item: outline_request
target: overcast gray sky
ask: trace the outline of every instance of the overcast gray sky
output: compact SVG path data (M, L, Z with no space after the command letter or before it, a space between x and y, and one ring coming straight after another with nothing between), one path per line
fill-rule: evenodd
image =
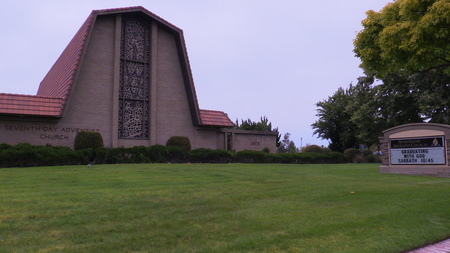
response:
M340 87L347 87L351 82L356 83L356 78L362 75L359 58L354 58L353 43L356 33L362 29L361 24L367 10L378 11L391 1L385 0L331 0L315 1L293 0L97 0L67 1L63 0L3 0L0 18L0 56L0 93L36 94L40 82L92 10L135 6L139 5L183 29L198 98L201 109L218 110L226 112L232 120L249 118L257 122L261 116L266 116L281 133L289 132L296 145L315 144L328 146L328 142L312 135L313 131L310 125L317 120L315 103L326 99Z

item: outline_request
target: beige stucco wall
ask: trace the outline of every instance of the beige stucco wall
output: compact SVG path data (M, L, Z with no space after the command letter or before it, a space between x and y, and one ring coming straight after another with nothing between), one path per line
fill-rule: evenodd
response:
M261 151L267 147L271 153L276 153L276 141L278 133L271 132L257 131L235 130L229 130L225 132L232 134L231 135L232 141L232 150L238 151L245 150L250 150Z

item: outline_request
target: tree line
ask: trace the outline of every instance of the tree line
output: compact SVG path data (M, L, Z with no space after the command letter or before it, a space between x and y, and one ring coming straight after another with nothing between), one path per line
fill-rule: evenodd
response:
M364 145L369 147L378 144L378 138L385 129L407 123L428 122L446 124L450 124L449 106L450 100L450 7L448 0L418 1L398 0L386 5L380 12L368 11L366 19L362 21L363 30L358 33L354 41L354 50L355 56L360 58L362 62L360 66L364 71L365 75L358 78L357 84L351 84L346 88L340 88L332 95L316 104L318 120L311 125L314 130L314 134L330 141L330 150L342 152L347 149Z

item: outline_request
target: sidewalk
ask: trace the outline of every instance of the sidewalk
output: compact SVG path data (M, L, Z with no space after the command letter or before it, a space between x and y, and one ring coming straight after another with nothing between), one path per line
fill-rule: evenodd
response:
M441 242L423 247L412 251L406 252L409 253L450 253L450 239L448 239Z

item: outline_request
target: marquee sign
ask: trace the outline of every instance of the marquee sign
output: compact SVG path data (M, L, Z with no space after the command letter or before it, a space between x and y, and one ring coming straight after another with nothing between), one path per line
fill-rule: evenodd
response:
M446 159L444 143L444 136L436 136L434 137L415 138L401 139L390 139L390 149L391 151L390 156L392 165L446 165Z

